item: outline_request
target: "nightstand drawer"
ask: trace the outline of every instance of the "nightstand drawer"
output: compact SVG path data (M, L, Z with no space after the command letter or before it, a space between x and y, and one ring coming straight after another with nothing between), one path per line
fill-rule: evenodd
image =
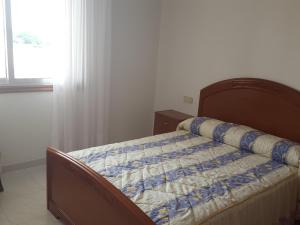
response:
M161 111L155 112L155 118L154 127L153 131L154 135L171 132L175 131L179 123L188 118L192 117L192 116L173 110L164 110L166 111Z
M154 130L154 134L158 134L170 132L175 131L177 127L178 123L178 122L168 117L161 115L157 114L155 118Z

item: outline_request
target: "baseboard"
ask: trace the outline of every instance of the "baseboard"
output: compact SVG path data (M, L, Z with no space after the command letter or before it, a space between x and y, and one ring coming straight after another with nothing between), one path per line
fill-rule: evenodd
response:
M41 165L45 164L46 160L44 159L37 159L39 160L35 160L22 163L10 165L3 166L2 168L2 172L4 173L16 170L24 169L32 167Z

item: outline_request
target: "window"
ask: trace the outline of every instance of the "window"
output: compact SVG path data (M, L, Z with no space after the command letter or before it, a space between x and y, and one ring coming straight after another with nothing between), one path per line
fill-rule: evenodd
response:
M56 75L59 65L59 44L62 37L62 25L64 9L62 4L63 0L0 0L0 88L11 86L17 87L20 86L47 85L51 84L52 77Z

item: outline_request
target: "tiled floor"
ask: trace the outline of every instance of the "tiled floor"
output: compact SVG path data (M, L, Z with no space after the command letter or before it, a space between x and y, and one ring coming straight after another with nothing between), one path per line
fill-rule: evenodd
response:
M47 211L46 206L46 185L45 166L40 166L38 167L34 167L27 169L6 173L1 177L5 191L2 193L0 193L0 224L3 225L63 225Z

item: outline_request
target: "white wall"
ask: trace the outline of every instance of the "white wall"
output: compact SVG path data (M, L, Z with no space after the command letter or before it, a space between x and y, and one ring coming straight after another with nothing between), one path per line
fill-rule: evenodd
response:
M155 110L171 108L196 115L198 104L199 90L211 83L228 78L245 76L265 78L284 83L300 90L300 0L294 0L183 0L162 0L162 13L160 35L160 43L156 87ZM183 95L194 96L194 104L190 105L183 103Z
M111 142L132 139L152 134L155 77L158 48L160 13L160 0L112 0L112 58L111 105L110 136ZM0 94L0 152L2 152L2 161L4 166L18 164L41 159L45 157L46 146L50 144L52 93L21 93L19 94Z
M154 91L155 87L155 80L159 33L160 13L160 0L113 0L112 9L112 62L111 111L111 122L110 126L111 130L110 135L111 142L126 140L151 135L153 124Z
M52 105L52 94L48 92L46 93L26 93L4 94L0 94L0 151L2 154L2 158L3 166L18 164L45 158L45 151L47 146L50 142L50 135L51 131L50 128L51 122L50 124Z

